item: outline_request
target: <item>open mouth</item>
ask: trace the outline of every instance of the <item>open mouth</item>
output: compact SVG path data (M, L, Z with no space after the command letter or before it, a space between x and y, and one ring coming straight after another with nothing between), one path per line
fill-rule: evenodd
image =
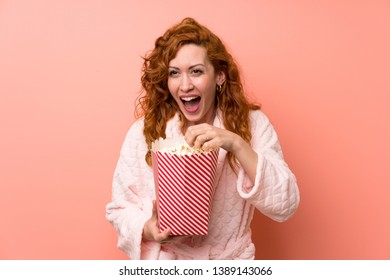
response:
M184 105L186 109L192 111L192 110L196 110L200 102L201 98L200 96L192 96L190 97L182 97L180 98Z

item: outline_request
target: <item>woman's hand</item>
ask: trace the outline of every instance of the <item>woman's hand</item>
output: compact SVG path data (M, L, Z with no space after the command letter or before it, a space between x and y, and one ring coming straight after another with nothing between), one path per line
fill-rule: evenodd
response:
M218 128L214 126L205 123L201 124L188 127L188 128L185 134L185 139L187 143L191 146L195 148L201 148L204 150L208 150L212 149L223 148L224 150L233 152L239 145L239 141L243 139L234 133L227 130Z
M150 219L146 221L146 222L143 229L143 240L153 241L161 243L162 242L168 239L171 232L170 229L166 229L166 230L160 233L157 223L157 215L156 202L154 199L153 204L153 206L152 215Z
M187 143L194 148L200 148L207 151L207 150L221 148L227 151L232 152L246 172L253 183L256 176L256 172L258 156L248 143L243 140L240 136L230 131L223 129L205 123L188 127L184 137Z
M143 231L143 240L152 241L158 242L163 245L171 243L183 238L187 236L170 236L171 232L170 228L162 232L161 233L158 227L157 211L156 202L157 201L153 200L153 204L152 215L150 219L146 221Z

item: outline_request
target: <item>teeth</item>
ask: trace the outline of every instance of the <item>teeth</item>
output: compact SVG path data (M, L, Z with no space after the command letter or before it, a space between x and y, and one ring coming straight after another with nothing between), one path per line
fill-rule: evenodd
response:
M199 97L183 97L181 98L183 101L187 101L187 102L195 99Z

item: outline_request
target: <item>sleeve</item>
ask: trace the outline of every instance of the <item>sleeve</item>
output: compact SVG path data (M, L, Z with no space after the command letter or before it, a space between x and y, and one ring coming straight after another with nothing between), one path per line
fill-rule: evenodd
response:
M106 207L106 219L113 225L117 232L118 236L118 242L117 246L127 254L130 259L140 259L141 255L142 235L144 223L151 217L152 211L152 204L154 189L150 184L153 186L153 177L149 177L152 173L149 168L144 159L147 148L142 131L143 123L140 119L132 126L127 134L121 149L120 156L114 173L112 191L112 202L108 203Z
M252 147L258 155L257 170L254 185L249 179L242 168L239 169L238 178L237 189L241 197L247 200L265 215L276 221L281 222L285 221L291 217L295 212L300 202L300 196L299 191L295 177L284 160L276 132L267 117L260 111L256 111L251 113L252 129Z

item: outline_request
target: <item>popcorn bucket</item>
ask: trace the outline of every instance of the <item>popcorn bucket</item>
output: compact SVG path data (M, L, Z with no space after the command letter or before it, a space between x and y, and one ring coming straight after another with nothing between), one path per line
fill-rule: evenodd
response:
M211 203L214 192L215 177L216 173L219 150L203 151L195 150L191 148L185 143L184 139L161 139L156 141L152 145L152 160L156 190L158 218L158 223L160 231L170 228L173 235L206 235L208 232L208 226L211 207Z

